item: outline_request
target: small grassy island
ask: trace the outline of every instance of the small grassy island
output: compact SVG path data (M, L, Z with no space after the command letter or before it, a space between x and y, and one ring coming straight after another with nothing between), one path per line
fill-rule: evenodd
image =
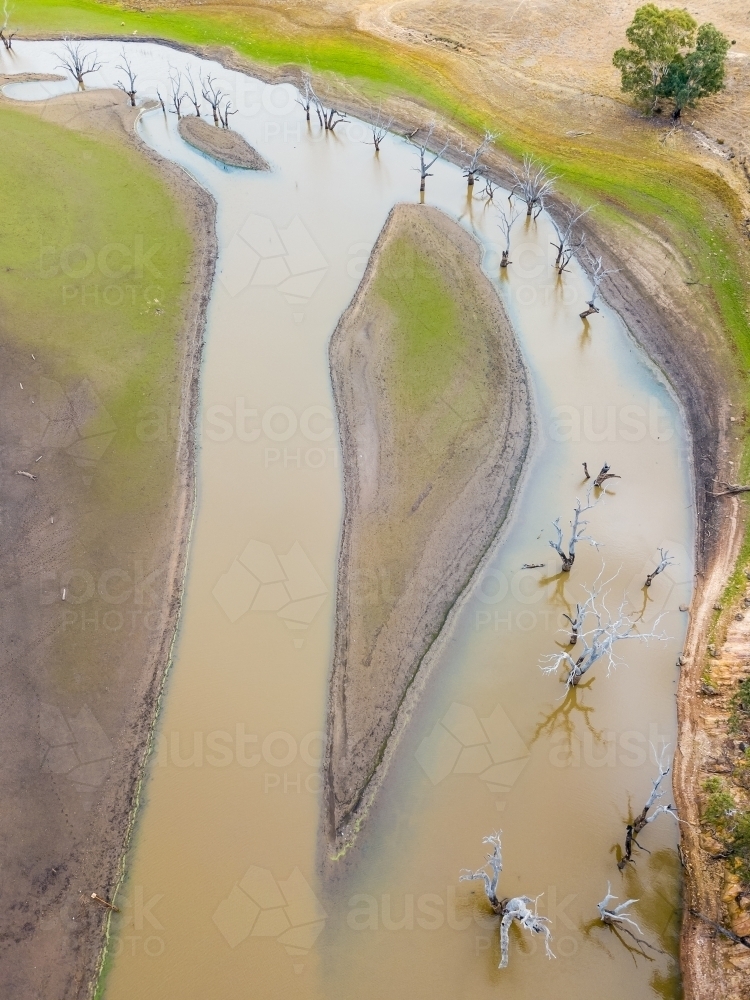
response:
M479 247L465 231L437 210L428 207L399 205L392 212L375 248L355 299L340 321L331 343L330 359L345 462L345 516L340 554L336 637L330 701L327 768L329 836L338 846L350 839L353 823L377 787L377 769L397 725L397 714L428 651L506 516L530 440L531 422L525 373L512 331L497 294L481 270Z

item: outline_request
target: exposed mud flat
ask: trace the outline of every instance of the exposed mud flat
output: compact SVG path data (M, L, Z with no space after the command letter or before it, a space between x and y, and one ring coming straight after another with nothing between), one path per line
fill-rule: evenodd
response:
M235 132L214 126L200 118L191 116L181 118L178 124L179 132L183 139L202 152L227 165L252 170L270 171L270 165L242 136Z
M391 212L352 304L342 318L331 341L330 362L344 457L345 510L338 573L336 636L329 705L326 769L328 835L338 847L350 840L378 782L378 770L402 703L424 657L506 516L529 444L532 426L526 374L510 323L492 286L481 271L479 247L469 235L439 211L423 206L398 205ZM400 295L400 283L414 276L403 271L419 268L421 256L437 271L455 306L455 333L449 345L438 342L422 356L424 384L411 385L415 358L403 354L404 329L391 304Z
M70 347L45 346L34 355L20 345L17 331L0 322L0 360L7 377L1 393L4 416L0 447L4 460L0 500L9 556L0 575L4 596L0 617L2 624L3 779L0 794L6 806L0 819L3 848L3 912L0 930L3 952L0 992L6 998L85 996L95 976L107 911L90 900L92 891L110 899L118 881L146 751L178 619L194 496L194 424L204 320L215 259L214 202L209 194L137 139L133 129L139 113L118 90L97 90L26 104L12 102L13 109L124 148L136 147L170 191L193 236L193 248L178 328L178 368L172 375L182 388L166 491L156 512L146 512L137 524L96 500L91 483L99 441L106 447L116 428L87 379L78 379L66 394L54 380L56 354ZM67 589L57 581L73 568L98 580L114 566L145 566L144 608L150 613L149 628L124 625L111 631L101 626L101 611L112 613L112 604L82 601L72 580ZM23 74L12 81L56 79L55 75ZM31 469L36 481L12 472ZM74 627L84 610L88 627Z

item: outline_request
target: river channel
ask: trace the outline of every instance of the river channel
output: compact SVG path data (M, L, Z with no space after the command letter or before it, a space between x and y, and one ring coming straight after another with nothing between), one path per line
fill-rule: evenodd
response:
M426 200L471 230L484 249L483 265L507 307L529 372L536 418L535 438L511 516L482 569L453 614L425 689L355 846L322 877L320 765L335 617L335 579L343 500L341 463L326 347L393 204L419 201L418 153L404 138L390 134L376 157L366 125L353 119L328 134L306 120L291 85L271 86L165 46L133 42L127 46L139 79L139 100L169 93L169 70L214 75L239 111L230 122L273 166L268 174L225 168L182 142L175 116L151 109L137 123L143 141L190 173L218 202L219 261L209 309L201 384L197 500L181 621L123 884L111 926L104 994L106 1000L164 1000L417 998L624 999L679 996L675 954L681 912L676 822L663 815L641 835L645 851L623 876L615 864L630 806L640 811L656 772L651 747L675 746L675 693L693 576L694 518L687 433L680 407L662 378L606 303L587 325L580 319L591 285L577 262L558 280L549 217L515 223L509 269L500 277L497 207L507 204L507 193L469 199L461 168L440 158L427 181ZM559 679L542 674L539 660L565 643L562 620L601 571L612 608L643 609L642 628L664 631L665 640L621 643L622 663L609 673L600 662L571 699ZM502 896L539 896L539 912L551 918L553 961L535 938L512 931L510 966L498 971L497 924L483 908L480 882L459 882L460 869L481 867L484 835L503 830ZM571 575L563 579L549 542L557 516L567 528L576 497L586 498L582 462L596 472L606 460L617 475L587 519L598 548L583 544ZM633 912L645 936L664 952L636 958L595 917L609 880L618 898L639 898ZM58 42L17 42L17 72L56 72ZM97 43L103 67L86 86L112 86L122 45ZM6 87L7 95L32 100L74 89L67 82ZM642 584L661 546L676 560L646 593ZM374 570L370 586L387 589L387 574Z

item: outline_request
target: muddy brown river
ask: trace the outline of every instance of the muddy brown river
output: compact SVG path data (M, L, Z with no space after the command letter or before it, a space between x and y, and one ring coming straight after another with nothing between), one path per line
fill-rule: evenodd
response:
M403 138L390 135L376 158L365 125L353 120L327 135L306 123L292 86L269 86L163 46L131 44L142 96L167 91L169 67L214 73L240 109L231 124L270 162L268 175L222 167L182 142L173 115L147 111L138 122L142 139L190 172L218 201L219 264L209 311L201 389L197 501L181 622L118 906L111 923L103 993L106 1000L153 1000L415 998L626 999L679 996L676 957L681 895L676 821L663 815L640 835L645 851L623 876L615 865L630 807L641 810L656 772L651 749L675 744L675 688L693 578L693 518L688 441L679 405L615 313L606 306L586 324L580 319L591 285L578 264L557 279L549 218L515 223L508 273L500 274L497 209L477 194L469 202L460 168L440 159L427 182L426 200L472 231L484 249L484 265L509 311L530 375L537 423L532 451L509 521L441 637L419 701L356 844L337 864L322 865L320 764L334 626L335 573L342 513L341 459L328 371L327 344L393 203L419 199L418 153ZM564 645L563 619L602 571L610 607L643 610L642 629L664 631L665 640L620 643L616 670L600 661L571 697L560 679L542 674L539 660ZM502 896L529 895L551 922L554 960L546 959L541 941L512 929L509 968L498 971L497 919L488 916L479 882L458 882L461 868L480 868L486 850L482 837L503 830ZM597 471L606 460L618 474L587 518L599 549L583 544L569 578L548 544L556 516L567 526L576 497L585 498L582 463ZM608 881L619 898L638 898L632 915L659 952L637 957L595 918ZM54 43L17 43L19 72L54 72ZM104 67L89 86L112 85L121 45L100 43ZM67 84L14 85L5 93L30 100L72 88ZM647 592L643 585L661 546L676 559ZM388 568L375 568L364 585L388 599Z

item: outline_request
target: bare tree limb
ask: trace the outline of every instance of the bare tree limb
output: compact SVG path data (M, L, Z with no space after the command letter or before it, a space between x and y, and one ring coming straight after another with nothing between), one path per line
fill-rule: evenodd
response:
M182 91L182 80L181 73L170 66L169 73L171 96L173 111L179 120L182 116L181 111L182 102L186 99Z
M576 634L583 646L583 652L575 661L568 651L547 655L540 665L544 674L556 674L562 666L567 670L566 684L568 688L578 685L585 674L599 661L603 659L607 662L607 675L622 662L614 653L614 646L623 641L633 639L643 642L652 639L664 640L666 636L653 630L647 633L639 633L636 628L639 617L637 612L626 614L624 610L624 599L614 616L606 606L606 595L603 591L603 585L598 577L581 608L579 629ZM590 628L583 628L590 620L592 624ZM655 628L661 620L661 616L655 621Z
M381 144L391 129L394 121L393 116L385 120L380 109L375 116L374 114L370 127L372 138L370 142L374 147L375 153L379 153Z
M211 107L214 124L218 128L222 122L219 113L219 107L224 96L220 88L217 87L215 79L208 73L206 79L200 78L201 88L203 97Z
M638 924L624 911L639 900L630 898L612 909L607 905L618 898L611 894L611 885L608 881L606 897L597 904L601 923L615 928L619 931L628 934L636 943L664 955L664 951L637 935L624 924L632 926L639 934L643 933Z
M467 178L468 188L472 188L479 173L481 165L481 158L485 152L499 136L500 133L494 133L487 130L481 142L469 159L464 170L464 176Z
M611 466L605 461L593 484L595 488L601 488L606 481L616 478L621 478L620 476L610 472Z
M750 492L750 485L732 484L717 480L713 480L712 482L723 488L721 492L709 492L710 497L711 496L719 497L729 495L735 495L746 492Z
M80 90L85 89L84 77L102 68L102 63L98 61L96 51L88 52L84 51L81 42L74 42L66 38L63 42L62 62L56 67L66 70L77 82Z
M591 209L591 207L581 210L578 205L571 208L566 208L562 210L560 221L553 217L552 221L556 232L558 243L552 242L551 245L556 248L557 254L554 266L560 275L566 270L571 261L583 248L585 244L583 235L576 231L576 227L581 218L585 216Z
M735 943L740 944L747 948L750 948L750 937L746 936L739 936L708 917L693 909L689 910L693 916L704 921L724 936Z
M484 884L486 897L494 913L500 916L500 935L501 957L499 968L506 968L509 960L509 928L514 920L524 929L528 930L531 934L543 934L545 938L545 948L548 959L556 957L550 948L551 936L548 917L538 916L537 909L538 896L534 899L527 896L499 899L497 893L499 877L502 870L501 841L500 831L482 839L484 843L493 845L492 853L486 855L486 863L484 867L474 872L467 870L460 874L460 881L481 880ZM529 909L528 903L534 903L534 910Z
M127 57L124 48L120 54L124 64L117 64L116 69L121 70L127 77L127 84L117 80L116 86L124 92L129 97L132 108L136 106L136 86L135 88L136 75L133 70L132 65Z
M526 204L527 208L526 216L530 217L534 211L536 219L543 208L545 195L551 194L557 178L550 175L546 167L528 154L523 157L523 164L520 171L511 171L515 182L511 195L518 194Z
M571 523L571 533L567 553L563 548L563 535L559 517L553 523L557 539L549 541L550 546L557 552L562 561L562 572L570 572L575 560L577 543L585 541L597 548L598 543L584 532L589 522L581 519L581 515L595 507L597 501L592 502L588 493L586 506L582 506L580 499L576 499L573 519Z
M586 262L584 266L592 283L592 292L591 297L587 304L588 308L579 315L584 319L594 313L598 313L599 309L596 303L597 301L600 286L603 280L612 274L617 273L618 269L605 269L603 265L601 256L595 258L584 244L583 248L584 252L584 258Z
M193 104L196 117L200 117L200 104L195 82L192 77L190 69L189 68L186 74L188 81L189 91L186 96L189 101Z
M420 194L425 192L426 177L432 176L430 169L434 164L446 151L449 145L447 141L439 152L433 154L429 148L436 126L435 122L432 122L428 128L424 142L420 145L416 143L411 143L419 150L420 160L420 167L414 169L420 170ZM433 155L431 159L427 159L429 155Z
M656 802L664 796L664 791L660 789L661 784L671 771L671 764L665 763L669 747L664 745L661 754L657 757L656 750L652 744L652 750L659 772L656 779L652 782L652 791L640 814L626 828L625 850L622 858L618 863L618 868L622 871L627 863L633 862L632 849L634 845L644 850L636 839L646 825L651 824L661 813L667 813L677 818L676 809L671 805L660 805L649 815L650 811Z
M649 589L655 577L664 571L669 566L675 564L675 560L669 555L668 551L661 548L659 548L660 560L656 568L651 573L647 575L644 586Z
M498 210L498 225L504 237L504 244L500 266L501 268L505 268L512 262L509 260L510 244L510 236L513 225L518 218L520 214L511 201L507 209Z

